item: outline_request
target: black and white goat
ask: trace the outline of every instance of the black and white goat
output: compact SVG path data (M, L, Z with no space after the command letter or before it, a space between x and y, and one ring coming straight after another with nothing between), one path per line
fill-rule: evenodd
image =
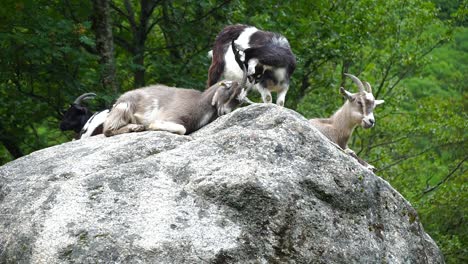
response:
M290 78L296 67L296 60L288 41L284 36L273 32L263 31L251 26L243 25L232 25L224 28L217 36L215 40L213 50L208 54L212 57L212 61L208 75L208 87L219 81L221 78L240 81L242 77L243 73L241 66L235 58L231 48L233 40L239 49L243 51L243 60L248 72L249 87L253 86L261 95L263 102L268 103L272 102L271 91L277 92L277 98L276 103L281 106L285 104L285 99L289 86Z
M240 83L236 81L222 81L214 84L203 92L192 89L187 89L157 85L141 88L127 92L120 97L115 104L104 124L104 135L111 136L131 132L136 132L146 130L157 130L166 131L182 135L189 134L211 122L220 116L229 113L242 103L246 95L247 72L244 66L244 74ZM234 50L237 59L239 59L239 54L237 50Z
M362 127L366 129L373 127L375 124L375 120L373 112L376 106L384 103L384 100L375 100L372 91L371 85L367 82L361 82L356 76L349 74L344 74L352 79L359 89L359 93L351 93L340 86L340 93L347 99L343 106L338 110L329 118L321 118L311 119L310 122L323 134L329 139L343 149L347 153L355 158L363 165L369 169L374 171L374 167L358 157L347 145L350 138L356 126L360 125Z
M70 105L69 109L65 112L62 118L60 125L60 129L63 131L72 130L76 132L75 139L81 139L100 134L102 135L103 123L107 116L110 110L106 110L99 112L93 114L87 107L82 105L83 100L95 97L97 95L93 93L85 93L76 98L74 102Z

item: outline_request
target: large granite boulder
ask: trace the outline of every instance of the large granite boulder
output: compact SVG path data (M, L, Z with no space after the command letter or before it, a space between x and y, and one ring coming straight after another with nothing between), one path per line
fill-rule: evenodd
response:
M363 167L332 144L296 112L273 105L259 104L242 108L222 117L190 136L181 136L164 132L146 132L125 134L109 138L99 136L67 143L38 151L0 167L0 263L444 263L443 257L434 242L424 231L416 212L406 200L386 182Z

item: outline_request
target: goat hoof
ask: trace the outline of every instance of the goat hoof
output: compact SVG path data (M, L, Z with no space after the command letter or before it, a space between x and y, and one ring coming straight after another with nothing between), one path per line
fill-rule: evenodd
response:
M132 132L140 132L145 130L145 129L144 125L138 124L129 124L128 127L129 131Z
M344 152L349 155L355 155L355 152L352 150L348 148L344 149Z
M370 165L366 166L367 169L373 172L376 172L377 170L374 166Z

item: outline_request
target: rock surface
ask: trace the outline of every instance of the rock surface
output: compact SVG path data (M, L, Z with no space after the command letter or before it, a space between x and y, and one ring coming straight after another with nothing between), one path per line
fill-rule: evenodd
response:
M385 181L371 173L330 143L301 116L293 111L272 105L258 104L240 109L219 119L190 136L181 136L163 132L146 132L125 134L109 138L98 136L41 150L0 167L0 263L6 263L444 263L443 257L434 242L424 231L415 211L408 202Z

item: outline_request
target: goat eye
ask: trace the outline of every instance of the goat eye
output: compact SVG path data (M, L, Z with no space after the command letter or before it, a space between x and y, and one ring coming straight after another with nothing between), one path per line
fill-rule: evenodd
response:
M362 106L362 102L360 101L356 102L358 103L358 105Z

